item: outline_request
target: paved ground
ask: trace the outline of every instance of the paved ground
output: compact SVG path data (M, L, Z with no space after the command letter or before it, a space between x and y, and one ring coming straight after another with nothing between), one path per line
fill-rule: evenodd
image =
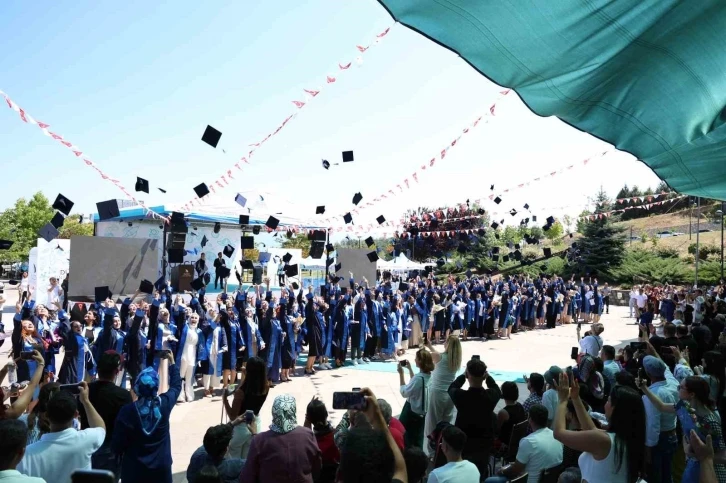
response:
M468 341L463 343L463 360L467 361L475 354L480 355L497 381L518 380L520 391L520 400L527 398L526 386L522 383L522 374L533 372L542 373L552 365L567 366L571 364L570 355L571 347L576 346L576 327L572 324L545 331L538 331L512 335L512 340L483 341ZM279 385L272 390L261 412L264 428L270 423L270 409L274 396L285 393L293 395L298 402L298 420L302 425L306 404L316 395L328 404L332 405L332 393L336 391L348 391L353 387L369 387L380 398L386 399L391 405L395 414L399 413L404 402L400 395L395 363L380 362L356 367L347 367L330 371L320 371L313 377L296 377L290 382ZM186 483L185 472L189 459L194 450L201 446L204 434L208 427L220 423L222 408L221 397L203 398L199 389L196 402L176 406L171 416L174 483ZM611 314L603 316L602 321L605 325L604 342L618 347L635 339L637 330L632 319L627 319L627 307L611 307ZM3 317L7 330L11 330L16 292L8 291L4 297L8 300ZM9 340L0 350L0 365L8 358ZM341 411L330 410L332 421L337 423L342 415ZM412 361L416 350L409 350L406 357Z

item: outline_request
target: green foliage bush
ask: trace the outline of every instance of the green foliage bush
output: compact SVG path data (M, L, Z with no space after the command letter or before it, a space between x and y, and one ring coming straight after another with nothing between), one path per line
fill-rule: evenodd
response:
M669 258L663 258L652 252L644 250L628 250L620 266L612 271L613 277L618 282L626 282L631 283L635 280L645 280L650 282L673 283L688 283L693 280L694 275L691 268L684 262L679 259Z

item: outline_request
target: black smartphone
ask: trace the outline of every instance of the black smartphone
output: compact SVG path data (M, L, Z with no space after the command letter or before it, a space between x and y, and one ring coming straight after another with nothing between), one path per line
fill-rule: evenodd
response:
M59 388L60 390L68 392L73 395L79 395L80 393L80 383L76 383L78 384L70 384L60 385Z
M245 423L250 424L255 420L255 418L254 411L250 410L248 410L244 413L244 417Z
M32 351L22 351L20 354L20 359L23 360L30 361L28 360L33 360L33 356L34 352Z
M409 364L408 360L403 359L399 361L399 363L401 367L405 367L409 365Z
M645 350L646 350L647 346L646 342L632 342L631 341L630 346L634 351Z
M105 470L76 470L71 475L71 483L115 483L115 477L112 472Z
M170 350L166 349L158 349L154 351L154 358L164 358L168 356L171 352Z
M361 390L361 388L359 387L355 387L351 389L354 392L360 392Z
M642 380L644 380L646 379L646 375L644 370L642 367L638 369L638 378Z
M363 394L359 392L333 392L333 409L340 410L347 410L352 409L357 410L361 410L365 409L365 399Z
M579 348L577 347L572 347L571 350L571 359L576 361L579 353Z
M480 357L480 355L472 355L471 360L481 360Z

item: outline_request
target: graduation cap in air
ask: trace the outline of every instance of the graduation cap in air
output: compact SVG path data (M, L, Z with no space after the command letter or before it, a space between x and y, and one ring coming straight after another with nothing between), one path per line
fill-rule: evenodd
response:
M371 251L373 252L369 252L367 255L368 260L372 263L376 262L379 258L376 251Z
M547 224L552 225L555 223L555 218L553 216L549 216L546 220Z
M493 247L491 251L492 251L492 254L496 254L495 255L499 253L499 247L495 246L496 247Z
M543 251L545 258L549 258L553 255L552 254L551 248L547 247L546 247L542 249L544 250Z
M221 223L219 222L215 222L213 229L213 233L217 234L218 233L220 232L221 228Z
M569 233L568 236L569 234L569 238L573 238L573 233Z
M50 223L45 224L39 231L39 236L44 239L48 242L50 242L59 236L59 232L57 228Z
M464 243L460 243L457 248L457 251L460 253L464 253L468 252L468 249Z
M509 257L508 255L504 255L502 258L502 261L506 263L507 262L509 261Z
M467 278L471 278L473 271L472 273L471 269L467 269L466 274Z
M460 231L458 237L460 241L467 241L468 239L468 235L466 232L462 231Z
M317 206L316 209L316 214L324 214L325 212L325 207L324 205L322 206Z
M526 211L527 210L529 209L529 206L526 202L523 207Z
M241 206L241 207L245 207L247 200L245 197L238 193L235 197L235 202Z
M224 247L223 252L224 256L228 257L226 258L231 258L235 250L235 249L232 245L228 244Z
M483 208L479 208L478 210L478 214L481 215L485 214L485 210Z
M64 217L60 212L56 212L50 222L54 227L58 229L62 226L63 226L65 218Z
M552 225L548 223L549 224L546 224L542 227L543 231L549 231L551 229Z
M513 253L513 258L518 261L521 260L522 256L521 252L519 250L515 250Z
M154 286L152 282L145 279L140 282L139 291L142 293L148 294L152 294L154 289Z
M260 233L261 229L260 225L254 225L252 231L254 235L258 235Z
M514 209L511 209L509 213L510 213L511 216L515 216L517 213L516 209L512 208Z
M323 159L322 161L322 165L324 168L324 169L328 170L330 166L330 164L327 160Z
M208 144L214 148L216 148L221 137L222 133L211 126L208 125L205 130L202 137L202 141Z
M354 160L354 155L353 151L346 151L342 152L342 158L343 162L353 162Z
M438 260L437 258L436 265L439 267L441 267L445 265L445 262L443 258L439 258Z
M52 208L61 212L65 215L68 216L71 210L74 205L74 203L63 195L59 194L53 203Z
M207 183L202 183L193 188L198 198L202 198L208 194L209 194L209 190L206 184Z
M327 249L325 250L329 253L333 252L335 249L333 244L332 243L328 243L325 248Z
M201 277L195 279L190 282L190 285L193 290L198 291L202 289L205 285L204 282Z
M484 236L486 232L484 228L479 228L477 232L479 236Z
M160 192L164 193L164 194L168 192L166 190L161 188L157 188Z
M537 222L537 216L535 215L532 216L532 221L535 222Z
M0 250L7 250L11 248L14 242L9 240L0 240Z
M373 238L370 235L369 237L365 239L365 242L368 248L369 248L375 245Z
M491 227L492 229L496 230L498 228L499 224L495 221L496 222L492 222Z
M437 219L434 219L430 221L430 227L432 230L437 228L439 223Z
M148 194L149 192L149 182L141 177L137 177L137 179L135 185L135 191L138 192L144 192Z
M292 284L291 284L294 290L298 290L299 288L299 286L297 282L292 282Z
M292 256L288 251L282 258L283 262L285 263L289 263L292 258Z
M490 187L490 191L491 189L493 192L494 188L494 184L493 183Z
M201 246L202 248L205 247L208 242L206 235L204 235L201 241Z
M334 268L334 269L336 273L342 269L342 263L337 263Z
M242 225L248 225L249 223L249 215L239 215L239 224Z
M361 193L359 192L355 194L352 200L353 204L358 205L359 203L363 198Z
M296 264L292 264L294 265L289 265L285 267L285 275L288 277L294 277L298 275L298 265Z
M111 292L108 286L98 286L100 287L95 287L94 292L94 302L103 302L112 296Z
M344 218L345 223L348 224L352 223L352 216L350 213L346 213L343 218Z
M377 221L379 225L384 223L386 221L383 215L381 215L377 217L376 220Z
M273 230L277 228L279 224L279 220L276 218L272 216L270 216L267 221L265 225L271 229Z
M497 197L495 197L493 201L497 204L500 204L502 200L501 199L498 195Z
M240 248L244 250L245 249L253 249L254 247L254 237L252 236L241 236L240 239Z

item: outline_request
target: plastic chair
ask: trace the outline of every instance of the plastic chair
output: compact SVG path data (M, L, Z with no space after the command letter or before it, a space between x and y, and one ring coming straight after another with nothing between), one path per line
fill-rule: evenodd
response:
M507 448L507 452L504 459L507 462L515 461L520 441L527 435L528 422L526 420L516 424L512 428L512 432L510 438L509 444Z

